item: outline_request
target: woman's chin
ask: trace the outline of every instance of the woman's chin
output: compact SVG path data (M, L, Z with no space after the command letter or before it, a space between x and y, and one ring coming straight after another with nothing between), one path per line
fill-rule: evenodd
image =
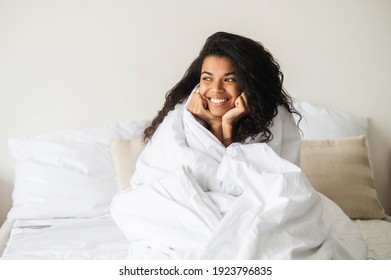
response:
M227 111L217 110L210 110L211 114L215 117L219 117L220 119L226 112Z
M225 114L233 108L226 106L223 107L223 106L219 108L220 107L213 107L211 106L210 105L209 110L214 117L221 117L225 115Z

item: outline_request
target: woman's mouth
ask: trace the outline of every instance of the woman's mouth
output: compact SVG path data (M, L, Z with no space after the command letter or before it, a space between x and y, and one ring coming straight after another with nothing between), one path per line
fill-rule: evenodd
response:
M223 105L225 103L230 99L227 98L208 98L209 100L212 104L212 105L217 106Z

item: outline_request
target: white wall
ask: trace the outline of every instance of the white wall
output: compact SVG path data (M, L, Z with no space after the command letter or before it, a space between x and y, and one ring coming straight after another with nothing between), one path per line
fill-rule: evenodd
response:
M391 102L389 82L391 75L391 1L383 0L257 0L238 1L226 0L209 1L205 0L190 1L176 0L169 1L135 0L0 0L0 222L4 219L11 205L13 167L6 142L10 136L21 137L44 133L54 130L79 128L89 126L101 126L118 121L151 118L161 106L165 92L177 82L200 49L208 35L221 30L241 34L263 42L280 62L285 76L285 87L293 97L370 118L370 138L377 186L380 198L389 213L391 212Z

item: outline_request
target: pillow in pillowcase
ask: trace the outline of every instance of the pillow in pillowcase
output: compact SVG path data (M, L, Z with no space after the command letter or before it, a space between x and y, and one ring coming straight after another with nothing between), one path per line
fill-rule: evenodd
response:
M8 215L9 219L36 219L74 217L90 217L109 213L110 203L117 190L114 167L110 152L110 139L117 138L141 138L141 134L146 125L146 121L133 121L120 123L102 128L96 128L55 132L47 134L21 139L13 138L9 140L10 152L15 164L14 175L13 205Z
M367 136L368 130L368 119L364 117L360 117L330 109L314 105L304 101L296 101L294 104L295 108L300 112L303 118L299 125L303 133L303 139L312 140L337 139L347 137L360 136L362 135ZM298 120L298 116L294 114L296 121Z
M301 166L304 172L315 189L329 198L333 201L352 219L381 219L385 218L385 212L378 198L374 183L372 170L370 165L364 135L359 137L343 138L332 140L305 140L302 142L301 159Z
M384 217L384 210L378 199L374 183L372 165L368 139L368 118L356 116L347 113L322 107L303 101L297 101L294 105L297 110L302 114L303 119L300 123L300 127L303 133L303 138L301 158L302 163L306 166L306 172L313 182L317 180L316 185L330 197L333 197L335 202L341 206L350 217L366 219L373 218L380 218ZM341 170L337 170L339 179L335 177L335 172L330 168L340 165L342 159L346 160L349 156L349 166L345 161L344 166ZM336 186L326 182L333 180L343 180L348 181L349 175L352 182L344 184L339 181L340 188L337 192ZM346 147L344 138L352 138L357 137L361 139L351 140L352 147ZM320 158L324 158L326 150L333 156L327 157L326 162L320 162ZM313 171L322 173L323 178L315 178ZM361 186L354 189L352 181L356 181ZM317 140L337 140L335 141L317 142ZM315 154L311 154L307 151L311 147ZM362 164L360 168L363 173L359 172L358 168L360 161ZM361 203L361 205L352 206L354 202ZM315 166L320 166L321 170L315 170ZM360 160L351 160L356 157L361 157ZM352 195L349 199L347 196L348 193ZM323 152L318 151L324 148ZM366 155L362 154L365 150ZM359 137L363 136L364 140ZM307 170L311 167L311 171Z
M114 164L116 176L118 190L123 190L130 186L130 181L136 169L136 163L138 158L145 146L145 144L139 139L116 139L111 141L111 154Z

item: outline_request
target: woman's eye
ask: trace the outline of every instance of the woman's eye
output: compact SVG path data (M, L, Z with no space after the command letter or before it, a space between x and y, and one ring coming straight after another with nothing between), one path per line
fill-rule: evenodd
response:
M202 80L207 81L211 81L212 80L211 77L202 77Z
M224 81L229 82L236 82L236 79L234 78L226 78L226 80Z

